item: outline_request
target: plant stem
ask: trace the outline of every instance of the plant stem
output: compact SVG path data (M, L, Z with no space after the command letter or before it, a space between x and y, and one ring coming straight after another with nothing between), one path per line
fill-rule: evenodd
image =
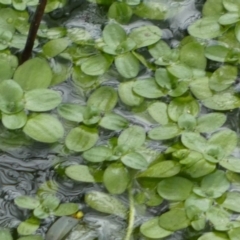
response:
M39 28L40 23L42 19L47 2L47 0L39 0L39 4L38 5L35 13L31 23L30 28L24 50L23 50L20 61L20 64L22 64L26 61L31 57L32 51L34 44L34 42L36 38L37 32Z
M125 240L130 240L131 238L132 233L133 231L134 225L135 213L134 200L132 192L132 184L131 184L128 189L129 201L129 216L128 227L126 235L124 239Z

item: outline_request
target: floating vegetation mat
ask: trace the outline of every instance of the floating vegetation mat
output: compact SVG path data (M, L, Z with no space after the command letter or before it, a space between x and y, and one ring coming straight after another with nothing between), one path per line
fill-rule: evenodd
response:
M0 197L0 240L147 240L154 239L177 240L240 240L240 172L239 127L240 89L239 76L240 48L240 0L85 0L48 0L30 58L23 61L22 54L38 3L36 0L0 0Z

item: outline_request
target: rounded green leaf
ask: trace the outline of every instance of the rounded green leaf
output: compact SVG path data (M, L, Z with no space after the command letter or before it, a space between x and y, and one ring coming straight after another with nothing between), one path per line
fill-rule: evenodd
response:
M111 56L104 54L97 54L99 55L92 56L90 57L82 63L81 68L82 71L86 74L92 76L96 76L104 74L109 68L111 66L113 59Z
M9 64L10 63L6 60L8 59L1 59L0 62L0 82L7 79L11 79L14 71L13 70Z
M78 104L68 103L64 103L66 104L62 104L56 109L58 110L58 114L62 117L70 121L78 122L82 122L83 120L83 112L85 107L81 106Z
M53 90L47 89L33 89L35 90L27 91L24 96L25 104L25 108L31 111L40 112L44 111L48 111L58 106L61 102L61 97L59 93Z
M23 111L13 114L8 114L2 113L2 122L4 126L8 129L15 130L13 129L18 129L23 127L27 121L27 116L25 112Z
M227 240L229 239L225 233L213 232L207 232L209 233L205 233L199 238L197 239L199 240Z
M139 72L140 68L140 64L138 59L130 52L128 52L117 56L115 59L115 64L116 68L120 75L124 77L125 78L133 78L137 76Z
M204 39L211 39L219 36L222 34L222 30L220 25L218 22L218 17L212 16L210 17L205 17L198 20L192 24L188 27L188 31L191 36Z
M174 63L176 64L171 64L171 65L167 67L168 72L177 78L182 79L191 79L193 77L193 73L191 68L184 64Z
M23 132L26 134L30 137L37 141L47 143L52 143L56 142L63 137L64 133L64 130L62 125L60 121L56 118L48 114L34 114L28 119L26 124L23 129Z
M208 59L219 62L224 62L228 60L228 56L230 53L230 49L228 47L220 45L214 45L206 47L205 51L205 55Z
M239 203L240 199L240 193L238 192L228 192L224 201L221 206L223 206L225 208L235 212L240 212L240 207L238 203Z
M38 199L32 197L26 196L19 196L14 199L14 203L18 206L22 208L30 209L34 209L40 205L40 203Z
M172 177L162 180L158 185L157 190L159 195L163 198L167 200L174 201L181 201L186 200L189 196L193 187L193 183L187 179L186 178L178 177Z
M133 90L135 93L143 97L152 99L161 97L167 95L165 94L164 94L163 90L159 87L154 78L147 78L149 79L139 80L138 80L134 83Z
M71 215L77 212L79 208L78 205L79 204L73 203L62 203L64 204L60 204L59 207L52 213L56 216L64 216Z
M181 115L178 120L178 124L179 128L190 131L194 130L197 124L195 117L190 114L186 113L185 113Z
M212 199L206 198L201 197L192 193L186 200L184 204L185 206L185 208L191 207L193 206L204 212L206 212L210 207L212 203Z
M160 68L155 71L155 79L157 83L160 87L165 88L169 90L173 89L172 88L173 83L174 81L173 76L171 76L169 72L164 68Z
M104 185L110 194L122 194L126 190L128 185L130 181L130 177L127 169L121 164L117 163L112 163L114 164L109 165L105 171L104 170L103 181Z
M62 52L67 48L69 44L69 40L66 38L57 38L59 39L55 39L51 40L45 44L42 48L44 55L48 57L54 57L61 53Z
M14 74L14 80L26 91L28 91L34 89L42 88L46 88L50 85L52 78L52 72L50 67L46 60L39 58L34 58L27 61L18 67Z
M153 119L157 122L163 125L168 124L169 120L169 119L168 115L167 110L168 105L162 102L154 102L156 103L152 103L148 108L148 112Z
M102 111L110 111L116 106L118 99L117 93L116 92L112 87L106 86L102 86L93 92L90 96L87 103L88 106L93 106L97 108Z
M78 126L80 127L73 128L69 133L66 138L65 142L67 147L71 150L78 152L86 151L95 145L99 137L98 136L98 132L95 128L91 128L84 126Z
M158 127L156 127L152 129L148 132L148 136L150 139L157 140L167 140L173 138L177 136L181 133L181 131L177 125L173 123L171 123Z
M220 20L218 20L221 25L228 25L233 24L237 22L238 22L240 17L238 13L237 13L229 12L231 13L227 13L223 15L218 19Z
M230 240L239 240L240 232L240 227L236 227L238 228L234 228L229 231L228 230L228 235Z
M21 235L29 235L35 233L38 228L39 228L40 224L40 223L39 219L34 218L30 218L23 222L21 222L17 229L18 233Z
M202 152L206 149L207 145L207 143L206 139L199 134L198 133L190 132L185 132L183 133L181 138L182 142L185 146L191 150L198 151L198 152Z
M138 48L145 47L153 44L160 40L162 35L161 29L160 29L156 26L148 25L150 26L144 26L136 28L131 31L129 35L130 38L135 41L137 49Z
M148 167L148 163L146 159L140 154L136 152L131 152L121 157L121 160L124 164L125 165L131 168L140 170L144 170Z
M121 201L114 197L102 192L94 191L90 191L92 192L88 192L85 196L85 202L92 208L100 212L116 215L123 218L126 218L127 214L127 209L125 206Z
M157 217L152 219L151 219L142 224L140 228L140 232L146 237L153 239L157 239L166 237L172 234L174 232L169 231L164 229L159 226L158 221L159 221Z
M218 163L220 164L220 165L225 168L234 172L240 173L240 160L239 158L229 157L225 159L224 159Z
M41 203L42 206L46 208L51 210L55 210L58 206L60 203L59 197L58 199L56 196L49 194L47 195L45 195L43 201Z
M207 77L203 77L198 79L197 79L191 82L190 85L190 89L191 91L197 99L203 100L208 98L211 97L212 97L213 93L209 86L209 78Z
M9 230L7 229L1 228L0 231L0 239L7 240L13 240L13 239Z
M142 146L145 141L146 137L146 135L145 131L142 127L138 126L131 126L123 131L120 135L118 139L118 145L123 147L126 146L130 149L134 149Z
M65 174L70 178L76 181L85 182L95 182L95 180L91 173L90 172L88 167L84 165L71 165L65 169Z
M175 208L163 214L159 217L159 226L163 228L170 231L175 231L186 228L190 225L190 222L186 215L185 210L183 209Z
M113 113L106 113L103 118L100 120L99 125L100 126L106 129L113 130L118 131L116 130L121 130L127 127L129 123L128 120L120 115Z
M162 161L162 162L155 164L151 166L146 170L137 175L139 176L138 177L158 178L164 178L171 177L178 174L179 173L181 169L181 165L178 162L174 161Z
M133 87L135 82L134 81L130 81L128 82L120 83L118 89L118 93L120 98L123 103L129 106L137 106L141 104L144 100L144 98L140 96L135 93L134 94Z
M91 162L102 162L109 159L113 154L111 149L107 147L103 146L97 146L88 150L83 153L83 158L88 161Z
M45 219L49 217L49 213L47 209L46 211L45 208L41 205L39 206L38 207L34 209L33 213L35 217L41 219Z

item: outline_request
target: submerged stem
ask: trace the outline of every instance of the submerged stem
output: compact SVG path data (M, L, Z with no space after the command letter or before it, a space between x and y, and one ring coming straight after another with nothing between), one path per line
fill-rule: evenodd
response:
M30 26L30 30L29 30L26 44L21 56L20 63L21 64L22 64L30 58L34 44L34 42L36 38L37 32L39 28L40 23L42 19L47 2L47 0L39 0L39 4L38 5L35 13Z
M124 239L125 240L130 240L131 238L131 236L133 231L134 225L135 213L134 200L132 192L132 185L130 185L128 189L129 201L129 216L128 227L126 235Z

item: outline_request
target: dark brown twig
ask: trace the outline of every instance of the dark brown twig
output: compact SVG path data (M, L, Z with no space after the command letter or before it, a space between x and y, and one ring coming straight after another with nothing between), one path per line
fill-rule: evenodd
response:
M30 28L28 35L26 44L21 56L20 63L21 65L31 57L32 51L34 44L34 42L36 38L37 32L39 28L40 23L42 19L47 2L47 0L39 0L39 4L37 8L31 23Z

